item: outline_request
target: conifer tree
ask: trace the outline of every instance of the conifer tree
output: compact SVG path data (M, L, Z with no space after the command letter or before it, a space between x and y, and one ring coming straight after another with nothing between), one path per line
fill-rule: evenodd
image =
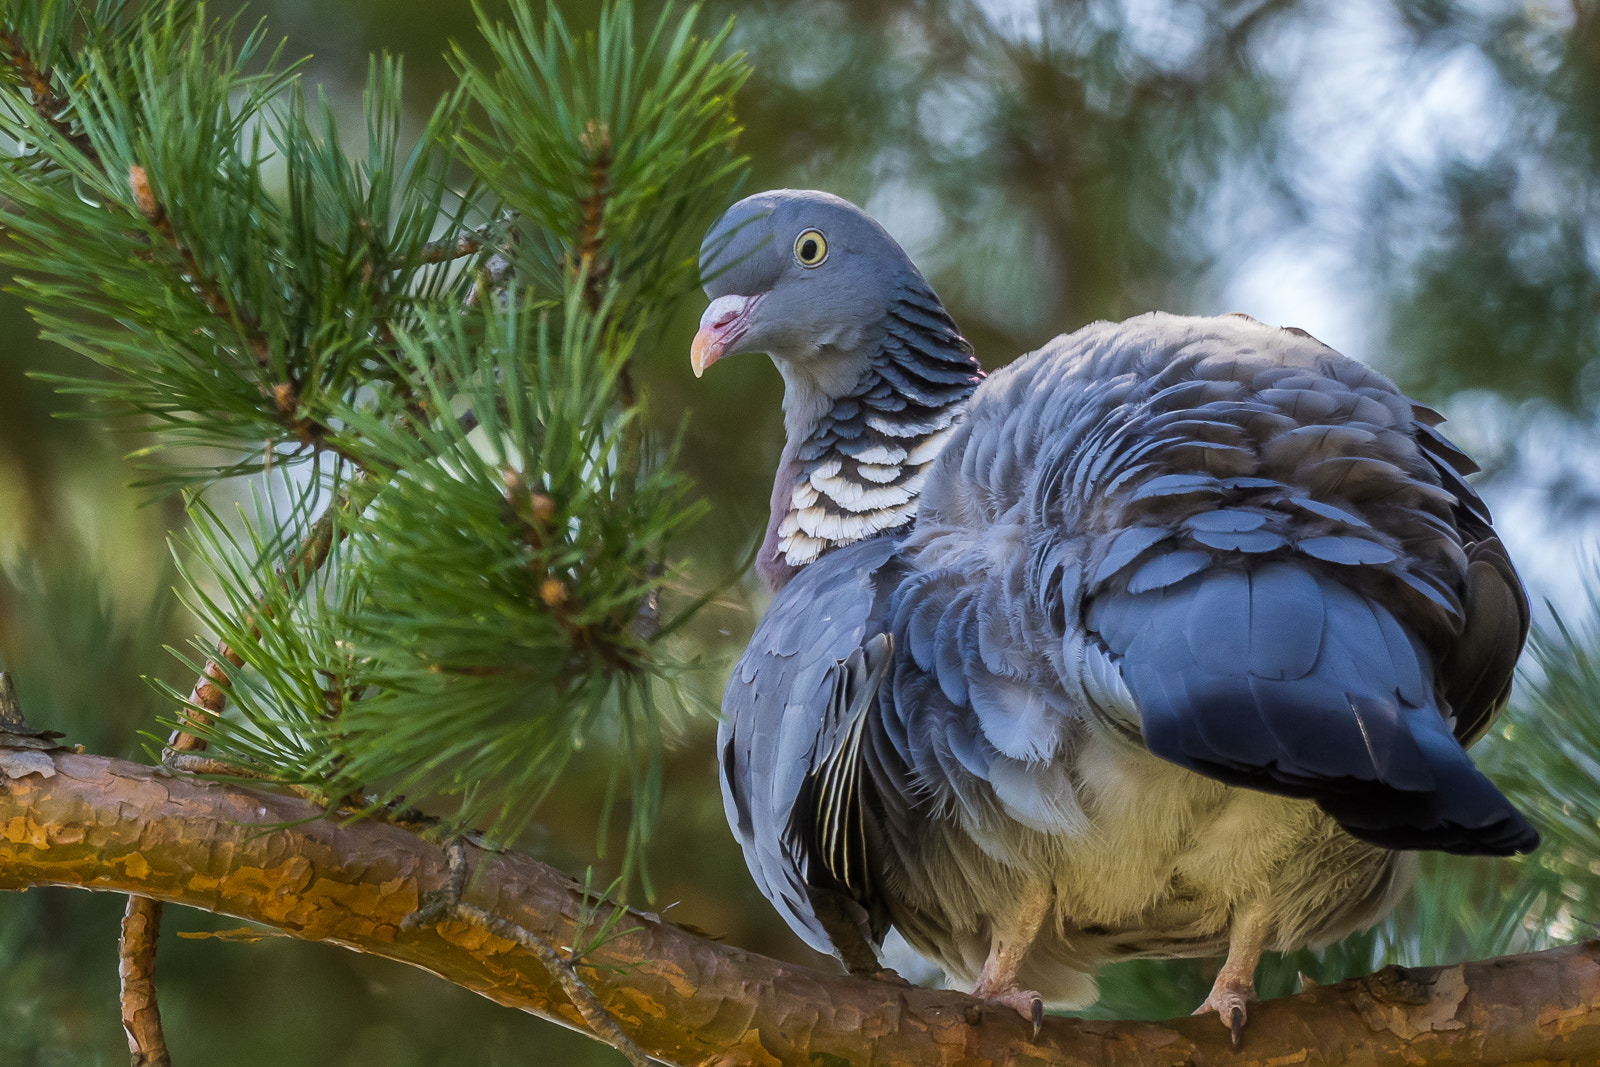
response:
M184 492L193 525L174 545L186 603L209 636L178 654L198 679L191 693L170 692L178 709L161 761L178 772L274 783L337 813L398 817L403 801L435 810L434 832L513 836L556 784L569 757L598 731L620 750L612 789L629 793L628 868L653 819L663 695L680 669L664 643L696 605L664 599L669 542L698 515L666 446L650 437L628 364L696 280L697 238L738 180L730 96L745 75L740 59L721 56L727 29L698 37L693 10L637 26L627 3L609 5L593 34L573 35L558 15L518 4L508 25L483 21L492 67L455 53L460 82L414 137L403 137L400 63L374 60L365 93L365 143L351 152L327 102L308 93L262 27L214 19L201 4L9 4L3 26L9 88L0 128L18 146L0 175L4 252L45 335L95 361L106 373L60 377L62 390L92 395L103 413L156 431L145 458L152 488ZM245 483L252 504L226 515L210 502L224 483Z
M62 389L93 395L105 413L155 428L150 482L185 492L194 526L176 549L188 603L216 643L181 653L199 677L168 751L206 751L205 768L297 787L324 804L369 808L403 796L456 798L447 825L503 832L520 827L585 736L604 728L622 739L638 837L648 829L658 686L678 669L661 644L693 607L661 603L668 543L695 514L667 449L647 436L628 361L660 335L662 315L695 285L695 238L738 177L730 94L744 75L739 59L718 58L724 33L696 38L693 12L638 28L626 4L609 7L595 35L572 36L558 15L517 7L512 25L483 25L497 65L484 69L457 51L460 88L439 104L411 145L402 140L399 63L374 60L365 95L365 144L350 152L326 101L310 98L262 28L213 20L202 4L13 4L5 31L13 88L0 127L19 147L0 177L9 242L4 253L45 334L90 357L108 373L60 378ZM245 480L255 499L236 519L213 510L207 489Z

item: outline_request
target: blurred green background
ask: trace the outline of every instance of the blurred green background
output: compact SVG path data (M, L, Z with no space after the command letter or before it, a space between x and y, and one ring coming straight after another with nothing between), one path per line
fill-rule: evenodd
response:
M1246 313L1299 328L1374 364L1451 416L1450 433L1486 464L1485 491L1533 596L1580 620L1594 614L1581 583L1600 496L1600 3L1491 0L1250 0L957 0L768 0L707 6L707 26L737 15L734 40L756 72L738 98L752 174L744 192L779 186L824 187L865 205L913 252L991 368L1082 323L1148 310ZM175 501L130 488L137 437L54 415L82 410L27 373L87 367L77 356L40 342L20 303L6 296L0 311L0 664L14 672L29 719L97 752L142 758L163 705L144 677L188 685L163 644L186 645L194 626L174 605L165 537L183 517ZM621 1063L616 1054L534 1018L507 1011L418 971L282 938L246 945L176 936L238 923L169 908L157 969L168 1039L178 1064ZM124 1063L116 1002L115 935L123 898L51 890L0 896L0 1064ZM683 563L687 595L726 576L759 535L781 437L779 380L763 360L733 361L696 383L686 365L698 304L642 360L654 420L668 434L687 424L683 461L713 506ZM673 746L651 868L667 914L757 951L826 966L786 931L752 886L721 816L707 714L689 723ZM370 52L403 54L416 123L453 81L440 55L451 39L480 54L470 4L453 0L260 0L247 9L266 21L345 115L354 116ZM596 857L597 776L575 769L524 844L549 862L607 884L617 857ZM695 696L709 709L763 602L748 578L699 619L689 650L708 656ZM1136 1004L1117 983L1119 1009L1158 1012L1191 985L1192 968ZM597 5L566 3L561 9L581 26Z

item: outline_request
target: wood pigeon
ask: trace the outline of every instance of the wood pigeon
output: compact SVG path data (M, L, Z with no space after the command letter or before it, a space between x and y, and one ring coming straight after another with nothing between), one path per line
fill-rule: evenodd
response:
M1216 1011L1238 1039L1260 952L1324 944L1380 920L1408 885L1416 849L1499 856L1533 849L1538 834L1465 754L1503 709L1530 620L1526 596L1480 498L1462 478L1477 467L1436 429L1442 417L1404 397L1388 379L1295 329L1272 328L1241 314L1199 319L1158 313L1084 326L987 377L940 300L895 240L857 207L824 192L780 190L740 200L709 231L700 258L709 304L691 350L695 374L728 355L766 352L783 375L786 436L757 565L775 595L727 685L717 749L727 816L758 885L803 939L869 974L889 926L976 995L1039 1021L1044 1007L1089 1004L1100 964L1134 957L1228 956L1200 1012Z

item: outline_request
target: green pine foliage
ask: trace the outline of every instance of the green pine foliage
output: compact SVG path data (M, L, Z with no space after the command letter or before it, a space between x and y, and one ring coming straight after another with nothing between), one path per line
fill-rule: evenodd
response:
M292 74L264 47L265 30L212 21L203 5L169 4L138 10L111 4L64 25L41 54L58 58L47 99L13 92L0 112L0 129L19 149L0 179L6 202L0 220L13 239L3 253L46 336L85 354L110 371L110 377L63 379L63 386L109 401L110 409L161 426L156 447L210 446L212 461L192 468L163 467L160 474L202 482L326 454L327 409L371 385L376 353L392 330L412 324L421 308L462 291L467 280L424 262L431 238L458 228L472 204L446 184L447 145L460 115L456 100L441 104L409 155L399 144L399 70L393 62L375 63L368 91L367 150L362 160L347 157L328 108L310 108ZM41 2L30 7L53 15L71 6Z
M191 503L191 526L177 541L174 553L185 606L212 637L237 653L244 663L239 669L228 668L227 715L217 718L202 715L198 727L171 717L161 723L169 729L184 725L205 738L216 754L250 772L267 772L276 779L309 788L334 805L342 799L333 780L337 760L328 726L338 717L345 679L355 670L343 625L363 590L347 577L342 524L354 520L349 484L326 509L325 530L316 530L322 494L316 481L298 483L281 471L273 477L278 493L254 493L252 513L240 512L233 529L202 500ZM212 642L196 639L191 650L173 650L189 677L197 678L216 653ZM324 537L329 557L321 567L311 567L295 538ZM165 684L161 687L177 705L187 704L190 694ZM294 581L263 581L261 576L295 572ZM368 483L355 483L354 492L369 500Z
M727 52L728 28L700 37L694 10L637 24L626 0L607 3L592 34L519 0L505 23L480 19L488 57L452 50L458 83L415 132L402 125L400 64L371 64L362 130L351 136L257 26L215 19L193 2L8 0L0 10L1 257L45 333L99 366L57 382L153 435L142 453L151 483L189 492L191 528L174 540L183 600L206 633L177 658L196 677L221 641L244 662L228 669L226 714L198 728L219 760L343 804L411 800L446 816L446 827L515 832L586 744L614 747L614 794L632 793L631 846L649 834L661 731L684 665L667 640L695 607L674 602L670 564L692 509L669 442L653 441L629 369L695 282L694 244L742 174L731 102L748 69ZM1193 69L1175 73L1130 60L1116 31L1076 28L1066 53L1040 56L991 34L895 60L887 34L908 22L871 16L871 49L849 34L813 36L787 49L795 23L756 11L746 28L793 62L796 87L830 48L823 89L769 92L762 122L775 159L823 154L832 174L853 157L864 172L893 144L955 209L946 259L970 259L977 235L1050 229L1081 270L1057 286L1063 302L1029 329L1105 313L1199 270L1171 249L1192 202L1173 192L1174 175L1207 179L1240 129L1272 151L1276 97L1264 81L1229 82L1251 26L1210 21ZM1514 710L1475 753L1546 835L1539 854L1511 861L1422 856L1418 889L1385 924L1325 949L1265 959L1257 982L1264 997L1397 962L1415 965L1486 956L1588 935L1600 915L1600 666L1600 593L1587 620L1543 628ZM6 576L0 597L85 624L86 641L36 640L61 661L35 673L60 689L73 680L127 673L139 632L111 628L97 600L28 594L29 582ZM1216 961L1136 961L1106 969L1096 1017L1165 1017L1189 1011L1205 995ZM1473 174L1446 206L1485 225L1437 228L1490 251L1437 258L1490 278L1511 234L1508 189ZM957 73L980 82L972 136L958 143L930 136L906 92L932 91ZM41 972L27 964L0 974L0 1051L50 1028L29 999ZM1083 158L1032 140L1038 113L1076 115ZM1423 268L1395 316L1402 333L1439 294ZM1012 188L1038 226L999 226L994 188ZM860 145L826 145L817 117L845 112ZM0 922L0 959L14 959L33 911ZM24 704L47 725L52 702L22 678ZM1528 307L1586 289L1534 284ZM996 301L1018 286L978 275L975 289ZM1587 77L1577 49L1560 59L1572 87ZM1584 148L1594 124L1565 131L1556 148ZM94 743L92 714L78 710L72 740ZM1501 73L1539 49L1498 49ZM1488 372L1438 384L1517 383ZM1028 192L1043 174L1076 194ZM189 700L182 681L162 690L172 707Z
M1498 750L1492 772L1509 794L1534 813L1545 842L1537 853L1519 863L1542 876L1548 895L1546 914L1552 937L1563 941L1594 936L1600 925L1600 572L1591 572L1586 581L1588 608L1579 620L1555 617L1551 625L1536 630L1531 643L1533 662L1521 702L1502 731L1505 742Z
M661 562L673 537L700 515L681 476L659 462L628 472L628 431L638 412L609 417L632 342L609 328L612 304L586 312L579 282L561 307L508 305L486 314L475 335L459 316L441 315L420 334L402 336L400 377L414 400L346 412L353 447L373 471L394 462L352 544L355 580L366 593L346 615L345 632L374 694L349 704L337 724L339 750L350 784L390 781L408 796L465 785L471 821L520 824L554 783L555 773L598 727L632 753L638 834L645 831L655 790L653 688L679 671L658 643L682 619L660 617ZM487 795L472 786L483 780L497 784ZM464 408L476 417L464 421L450 412Z
M630 4L615 4L602 10L595 34L574 36L553 6L539 19L527 5L514 5L512 24L484 26L496 66L475 64L458 46L453 61L476 108L460 143L461 157L519 218L518 266L545 293L560 294L574 269L587 269L592 287L613 289L617 308L633 319L656 317L697 283L696 257L709 206L721 206L745 162L731 151L737 128L728 105L749 72L742 61L719 59L732 28L731 21L707 40L693 36L694 17L677 19L668 5L645 34L636 30ZM581 234L576 248L566 237Z
M101 365L59 384L156 433L143 454L153 483L184 488L193 527L174 544L185 601L208 635L177 655L197 678L209 660L226 671L224 714L212 718L197 704L166 722L202 736L212 756L247 776L291 783L333 805L421 804L453 828L515 834L589 740L616 746L614 795L632 794L630 846L644 841L654 809L660 736L682 664L665 640L693 609L670 598L672 542L697 515L668 443L653 439L628 366L696 282L696 241L741 174L731 96L746 74L740 58L720 58L728 31L697 37L695 10L636 26L627 0L608 3L595 33L573 34L557 13L515 3L509 25L482 20L489 60L453 53L460 80L412 140L402 134L400 64L374 60L365 95L365 139L352 152L327 102L309 95L260 27L213 20L202 5L29 2L8 5L0 129L15 145L0 170L0 220L11 239L0 252L46 334ZM249 476L251 509L214 506L215 487Z

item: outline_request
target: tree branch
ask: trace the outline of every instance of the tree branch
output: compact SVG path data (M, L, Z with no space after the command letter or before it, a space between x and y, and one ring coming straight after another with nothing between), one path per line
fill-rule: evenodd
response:
M444 263L478 254L497 239L498 227L494 224L490 224L459 234L452 238L446 238L431 242L423 248L419 261L429 264Z
M345 512L358 514L369 500L370 484L365 473L359 473L341 486L336 496L312 524L297 548L285 561L277 576L279 590L295 593L325 564L336 541L342 541L349 533L348 524L335 524ZM191 692L189 704L180 709L184 722L202 731L209 719L219 718L227 704L222 687L230 684L225 663L237 668L244 667L244 658L220 639L215 645L215 656L207 661ZM177 766L174 754L205 751L206 741L197 733L179 727L168 739L163 761L173 768L198 773L219 773L200 769L199 765ZM258 639L261 632L259 618L248 618L251 636ZM264 595L257 612L269 620L272 616L270 605Z
M134 165L129 168L128 183L140 213L155 231L178 276L217 319L235 330L263 375L271 369L272 347L266 332L255 315L231 300L221 281L205 274L191 245L178 234L165 208L158 199L144 166ZM261 395L272 400L282 426L304 446L330 450L357 468L362 468L359 460L329 440L329 427L301 413L300 385L291 374L287 380L269 384L263 380L259 386Z
M33 111L65 141L86 158L99 165L99 158L88 137L82 131L74 132L69 115L69 102L54 92L52 85L53 72L40 69L16 32L0 33L0 45L3 49L6 63L29 89Z
M1384 972L1259 1005L1236 1054L1216 1019L1201 1017L1152 1024L1049 1019L1037 1040L1013 1011L991 1011L960 993L895 986L787 965L702 938L651 915L629 911L609 938L576 964L597 1000L649 1055L670 1063L711 1065L870 1062L1072 1065L1351 1064L1583 1063L1600 1058L1600 942L1468 965ZM254 921L303 939L328 942L424 968L496 1001L590 1032L568 993L535 954L468 917L414 930L402 926L424 895L445 888L450 877L444 849L401 827L375 821L343 822L298 799L211 782L186 780L137 764L55 750L48 776L34 759L16 778L0 777L0 888L63 885L143 895ZM463 901L568 953L585 920L583 888L548 867L516 854L477 851Z
M127 1036L133 1067L171 1067L171 1059L164 1039L154 981L155 958L163 905L160 901L130 894L121 927L119 954L120 1001L123 1027Z

